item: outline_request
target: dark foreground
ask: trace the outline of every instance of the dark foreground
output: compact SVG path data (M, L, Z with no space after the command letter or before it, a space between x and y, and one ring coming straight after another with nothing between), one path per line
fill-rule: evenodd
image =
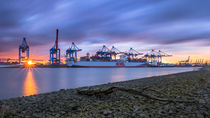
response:
M77 118L82 117L119 117L123 118L130 117L139 117L146 118L150 117L155 118L161 117L174 118L174 117L181 118L185 117L196 118L201 118L210 117L210 70L206 68L198 71L188 72L183 73L164 76L154 77L115 83L96 86L90 87L85 87L76 89L62 90L55 92L44 94L37 95L26 97L9 99L0 101L0 117L26 117L30 118L43 117L73 117Z

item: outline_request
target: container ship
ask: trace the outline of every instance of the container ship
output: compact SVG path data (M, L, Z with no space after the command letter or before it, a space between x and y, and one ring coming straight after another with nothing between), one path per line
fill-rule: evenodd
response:
M73 67L146 67L147 65L146 63L142 62L108 62L92 61L81 61L77 62L72 62L66 65Z
M19 67L23 66L23 64L19 64L17 61L17 59L4 58L0 58L0 68L8 68Z
M80 51L81 51L73 42L72 45L66 52L66 60L67 66L74 67L144 67L148 66L148 63L146 59L141 58L137 58L139 55L143 55L132 48L127 52L122 52L120 51L116 48L114 46L110 49L103 45L102 49L98 50L92 57L88 52L86 56L80 57L80 61L77 61L77 52Z
M12 64L0 63L0 68L6 68L19 67L23 66L23 64Z

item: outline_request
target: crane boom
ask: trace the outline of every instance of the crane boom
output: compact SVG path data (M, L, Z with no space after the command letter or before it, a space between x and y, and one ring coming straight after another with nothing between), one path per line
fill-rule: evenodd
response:
M23 58L25 59L29 59L29 46L26 41L26 39L24 36L22 43L19 47L19 62L20 64ZM25 53L25 56L22 56L23 53Z
M57 28L56 31L56 43L55 41L56 47L56 52L58 49L58 34L59 30Z
M29 49L29 47L26 41L26 38L24 37L21 45L20 46L22 50L22 52L25 52L28 47Z
M70 48L66 50L66 61L77 61L77 52L81 51L83 49L80 49L76 46L74 42L72 42L72 44Z

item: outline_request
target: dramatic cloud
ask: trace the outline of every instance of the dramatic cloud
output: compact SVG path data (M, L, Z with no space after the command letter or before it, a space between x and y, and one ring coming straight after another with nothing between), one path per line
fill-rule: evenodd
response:
M142 42L150 44L157 44L164 45L181 43L193 41L202 41L204 45L209 46L210 42L210 13L209 15L210 7L210 0L204 0L200 1L196 0L176 0L172 1L164 0L124 0L120 1L110 0L90 0L86 1L80 0L38 0L34 1L20 0L5 0L0 2L0 52L16 48L21 41L22 37L29 39L32 46L42 46L54 42L55 38L55 29L60 28L60 37L63 42L75 41L78 43L87 42L91 44L98 43L113 43L130 41L137 42Z

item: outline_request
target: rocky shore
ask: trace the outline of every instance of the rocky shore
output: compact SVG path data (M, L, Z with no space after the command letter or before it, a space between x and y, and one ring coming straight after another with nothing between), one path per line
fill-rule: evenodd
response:
M85 87L74 89L61 90L57 92L53 92L49 93L30 96L26 97L14 98L0 101L0 117L6 118L8 117L14 118L18 117L35 118L43 118L64 117L78 118L82 117L86 118L88 117L93 118L91 117L101 118L105 117L128 118L133 118L137 117L144 118L175 118L206 118L210 117L210 69L204 67L203 69L196 71L182 73L163 76L153 77L128 81L122 82L113 83L89 87Z

